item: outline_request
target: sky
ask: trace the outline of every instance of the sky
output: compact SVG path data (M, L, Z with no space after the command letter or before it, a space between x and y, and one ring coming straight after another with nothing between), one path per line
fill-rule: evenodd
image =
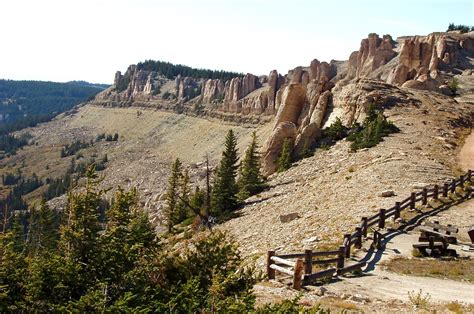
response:
M389 34L394 38L405 35L425 35L435 31L445 31L449 23L474 25L474 0L413 0L409 1L329 0L163 0L0 0L0 78L19 80L42 80L63 82L73 80L84 80L97 83L113 83L114 74L118 70L125 72L128 66L148 59L159 60L201 68L219 69L259 75L266 74L275 69L284 74L289 70L299 65L308 65L315 58L321 61L347 60L351 52L359 49L361 39L374 32L380 35Z

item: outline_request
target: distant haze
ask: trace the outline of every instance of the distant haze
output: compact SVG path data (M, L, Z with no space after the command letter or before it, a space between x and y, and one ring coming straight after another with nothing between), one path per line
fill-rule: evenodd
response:
M320 1L224 0L138 0L134 1L116 0L61 0L6 0L0 2L0 26L2 30L0 56L0 78L21 80L46 80L63 82L73 80L85 80L90 82L111 83L116 70L125 71L128 65L147 59L161 60L198 67L267 75L273 68L283 73L298 65L308 65L313 58L323 61L348 59L350 53L359 48L360 42L369 33L390 34L394 37L405 35L424 35L436 31L445 31L449 23L474 25L474 8L472 0L418 1Z

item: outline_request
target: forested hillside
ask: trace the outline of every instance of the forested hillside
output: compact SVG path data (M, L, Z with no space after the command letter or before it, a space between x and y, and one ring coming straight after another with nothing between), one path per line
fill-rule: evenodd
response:
M52 117L71 108L75 105L85 101L107 87L106 85L100 84L90 84L86 82L78 81L62 83L35 81L24 81L0 80L0 134L4 134L30 126L33 126L40 122L48 121Z

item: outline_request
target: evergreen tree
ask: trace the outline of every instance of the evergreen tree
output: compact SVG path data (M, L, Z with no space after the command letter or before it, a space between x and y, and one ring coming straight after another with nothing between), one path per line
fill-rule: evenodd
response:
M283 143L281 152L277 162L278 166L277 170L278 172L282 172L290 168L291 166L292 160L291 155L292 157L292 151L291 142L290 140L286 138Z
M206 201L205 200L206 197L204 191L200 191L202 190L198 187L200 186L196 186L194 192L190 198L190 204L193 208L198 209L201 213L206 209L204 209Z
M98 180L94 167L90 167L87 171L86 176L87 180L84 192L75 193L69 192L67 205L65 215L66 222L61 228L59 246L64 255L66 270L63 276L75 283L67 287L73 295L82 295L94 281L100 263L98 259L100 251L99 233L102 228L99 218L101 213L102 197L104 191L97 188Z
M237 142L236 138L232 130L229 130L225 139L225 148L223 152L221 161L217 171L213 189L211 202L212 208L212 213L215 215L232 211L238 206L237 198L238 188L236 182L236 177L238 168L238 164L237 147L236 149Z
M187 204L189 204L189 196L190 192L189 185L189 174L187 169L186 169L182 177L180 196L180 197L177 203L176 210L176 219L177 223L180 223L186 219L189 215L189 209Z
M15 217L13 224L11 229L5 232L0 234L0 313L13 312L21 312L20 304L24 302L25 288L27 280L27 266L25 252L25 242L23 229L19 217Z
M39 209L32 212L30 220L30 227L28 240L30 256L36 256L42 252L55 250L56 245L59 237L57 216L54 211L50 209L43 198Z
M243 159L241 163L239 180L238 181L238 185L239 189L238 198L241 202L250 196L260 192L264 188L263 178L260 171L260 157L258 151L258 147L256 135L256 132L253 132L252 141L248 147L246 151Z
M168 232L171 232L173 227L177 222L177 208L178 200L177 195L179 187L180 182L182 178L182 165L179 159L180 158L176 158L175 162L173 163L170 177L168 181L168 187L166 195L166 207L164 212L166 221L167 229L168 227Z

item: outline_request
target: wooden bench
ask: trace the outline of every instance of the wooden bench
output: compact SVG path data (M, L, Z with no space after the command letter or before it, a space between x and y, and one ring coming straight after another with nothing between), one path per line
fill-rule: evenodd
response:
M438 220L434 222L425 222L424 226L420 227L421 235L419 241L422 242L426 242L428 238L432 236L438 239L444 239L448 243L454 244L457 243L457 238L455 234L459 233L458 232L458 228L450 225L446 226L439 224Z
M445 239L439 239L432 236L428 237L428 243L423 243L413 244L413 248L417 249L426 256L427 254L426 250L429 249L431 250L430 255L435 255L435 251L439 251L439 254L444 254L447 250L449 244L447 243Z

